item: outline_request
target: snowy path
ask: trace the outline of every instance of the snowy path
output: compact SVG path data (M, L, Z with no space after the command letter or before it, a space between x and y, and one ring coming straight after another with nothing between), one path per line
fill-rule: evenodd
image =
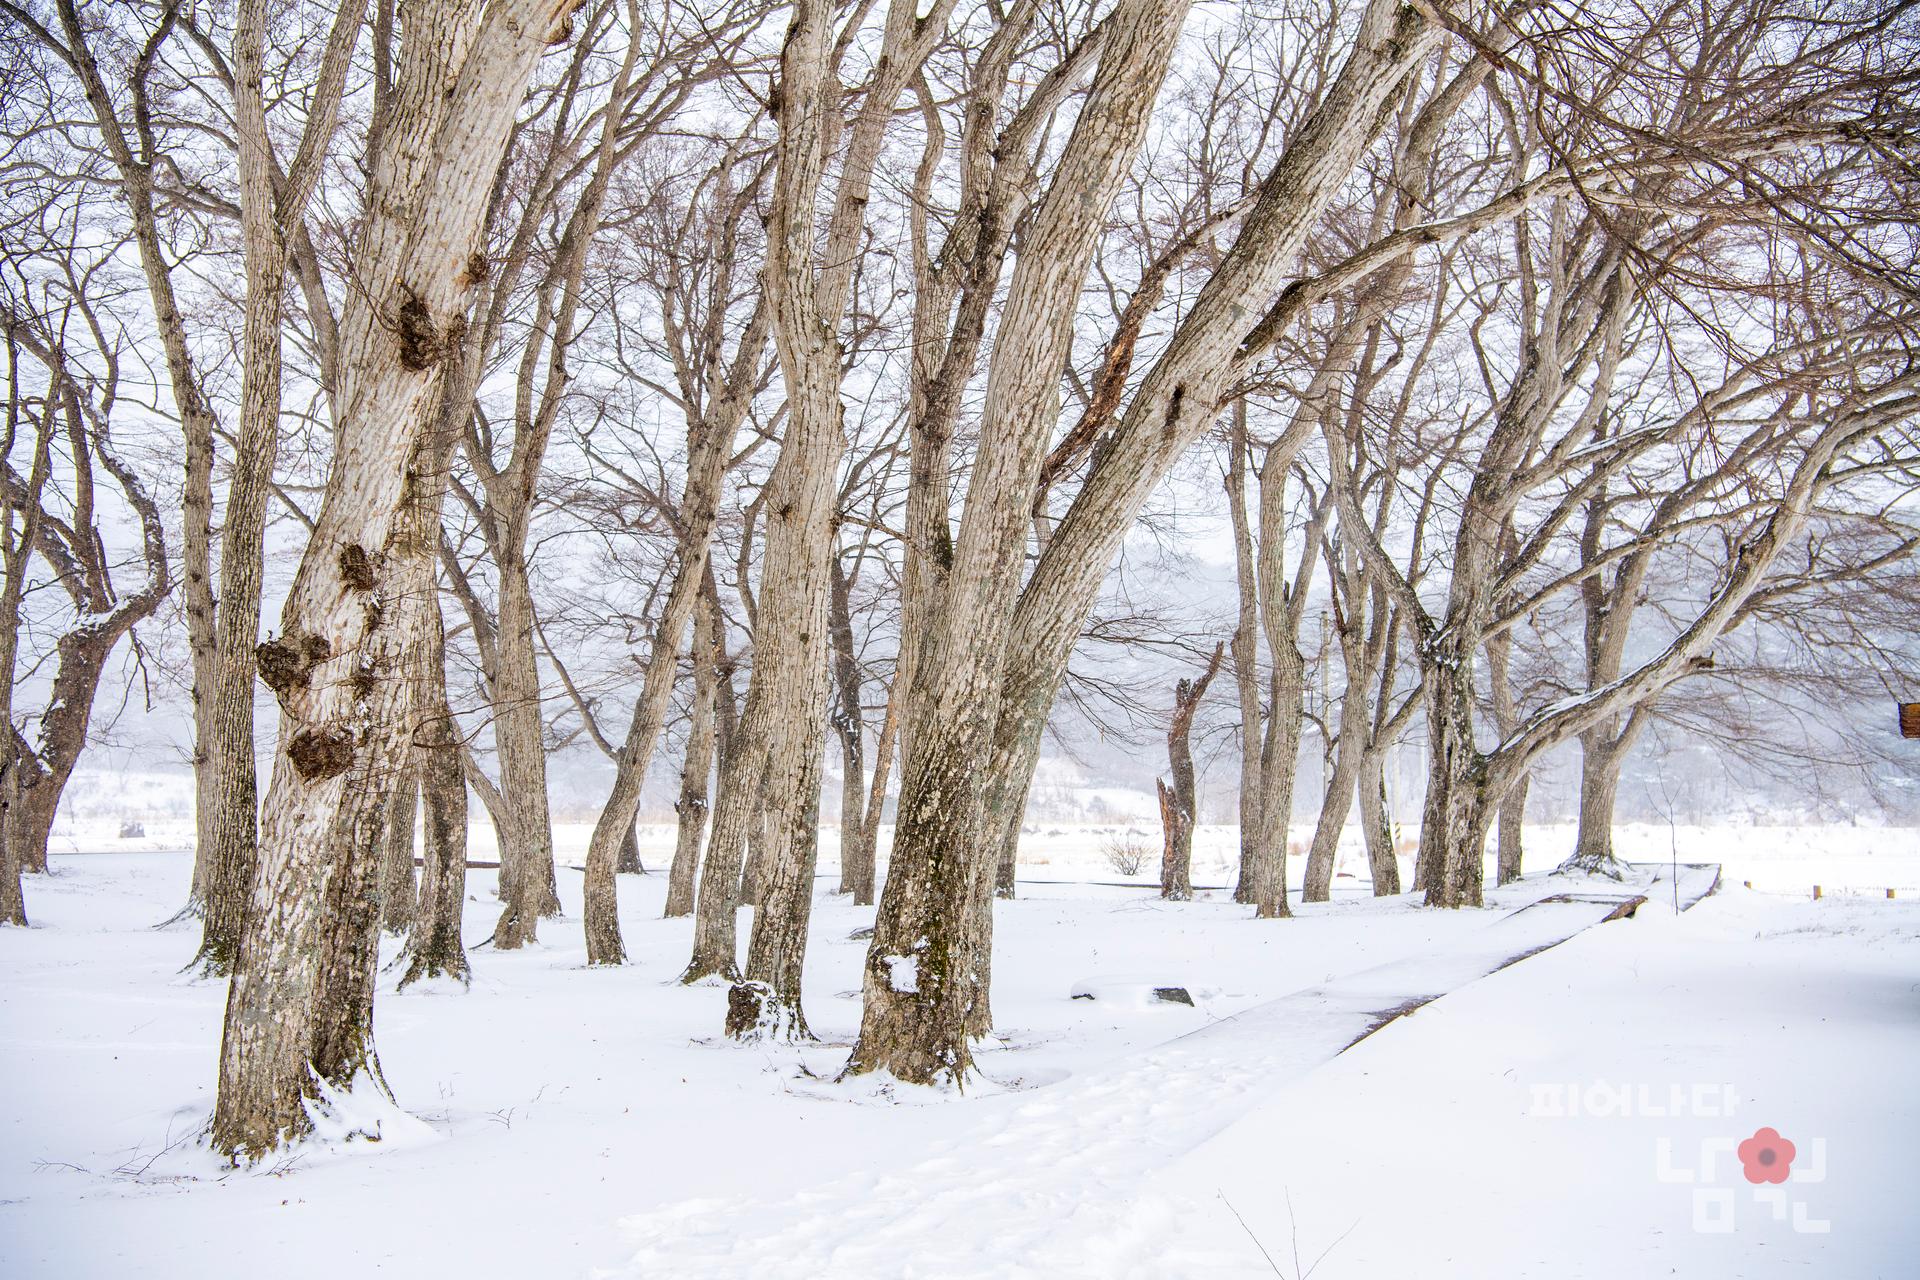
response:
M707 1200L683 1202L625 1221L636 1250L621 1274L636 1277L1034 1277L1152 1275L1151 1265L1133 1253L1142 1234L1156 1234L1135 1191L1148 1175L1217 1134L1283 1084L1330 1060L1398 1015L1563 941L1607 918L1634 892L1653 892L1643 881L1636 891L1581 891L1575 901L1531 901L1440 951L1375 967L1278 999L1050 1088L1035 1091L1030 1101L989 1118L974 1134L935 1146L894 1170L853 1175L778 1204ZM1683 906L1712 889L1711 869L1681 868Z

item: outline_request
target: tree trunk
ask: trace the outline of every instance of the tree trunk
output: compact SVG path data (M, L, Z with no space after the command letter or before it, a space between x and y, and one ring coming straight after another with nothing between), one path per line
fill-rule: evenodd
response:
M121 633L104 631L72 633L59 641L59 661L46 711L41 714L38 752L16 733L11 773L13 793L6 820L7 839L22 873L45 873L48 869L48 847L59 804L88 739L92 704L104 667Z
M1187 9L1183 0L1127 0L1109 17L1108 40L1048 190L1025 227L988 376L982 434L932 650L922 650L923 674L909 695L912 727L889 872L864 973L863 1025L847 1071L887 1070L908 1083L964 1082L972 1066L968 1034L984 991L983 963L991 923L974 896L990 903L995 831L980 763L993 752L1003 676L1040 472L1058 412L1059 371L1071 346L1073 310L1111 201L1137 153Z
M75 448L92 448L120 481L124 497L141 519L149 579L141 591L114 590L96 517L73 527L71 537L83 549L70 573L92 584L82 591L70 580L66 585L83 614L56 643L57 660L46 706L38 718L37 746L15 730L6 730L13 749L13 803L6 820L7 837L21 871L45 872L51 828L78 761L89 741L92 710L105 667L120 640L139 622L151 616L170 588L162 517L158 507L102 440L75 439ZM82 471L80 507L92 509L92 485Z
M874 905L877 874L877 845L900 720L900 700L895 693L905 695L897 680L889 692L886 712L876 750L874 771L866 801L865 819L860 827L858 843L850 850L842 847L843 866L841 891L850 894L855 905L868 906Z
M1304 727L1308 668L1298 642L1303 602L1319 555L1318 546L1324 511L1312 512L1305 532L1303 556L1293 575L1287 571L1289 473L1305 434L1289 431L1286 437L1270 446L1260 468L1259 545L1256 557L1261 625L1272 666L1266 734L1261 753L1261 807L1251 886L1257 919L1290 917L1287 898L1286 864L1299 746Z
M1240 712L1239 864L1233 898L1236 903L1253 903L1252 868L1261 812L1260 757L1262 714L1258 667L1258 593L1252 533L1246 511L1247 467L1247 412L1244 397L1234 403L1227 486L1236 557L1238 616L1232 643L1233 665Z
M427 602L432 599L439 477L432 443L450 367L461 356L467 266L477 253L488 194L533 66L552 33L546 3L447 3L405 27L396 83L354 256L357 287L346 294L340 331L341 383L335 402L336 445L319 514L283 611L280 638L260 651L260 671L282 702L281 732L260 839L259 869L229 988L211 1144L232 1160L254 1161L306 1132L317 1079L349 1089L363 1064L377 1077L371 1042L371 958L378 948L373 886L388 799L409 734Z
M640 856L636 817L634 821L629 823L626 834L622 838L618 858L615 869L617 873L643 875L647 873Z
M784 734L781 749L798 753L800 760L791 764L776 753L773 766L784 776L795 778L805 802L800 806L784 805L777 809L749 946L744 980L730 988L725 1033L737 1039L772 1038L791 1041L811 1038L803 1010L801 984L817 856L823 740L813 732ZM825 713L825 672L816 681L816 703L811 723L819 724Z
M841 854L841 893L850 892L853 881L860 878L849 867L864 847L871 854L871 841L867 838L866 785L864 762L864 721L860 696L861 678L855 654L850 602L851 584L837 555L830 563L829 628L834 674L835 703L828 720L841 749L842 772L840 842ZM872 871L870 862L863 873L870 890Z
M231 974L257 861L257 795L254 725L254 652L259 636L266 514L278 441L281 400L281 327L286 278L286 256L262 94L264 9L243 4L235 34L235 116L239 161L245 280L240 423L222 530L212 694L202 755L213 774L215 812L203 940L196 961L203 977Z
M0 926L27 926L29 922L24 905L24 896L19 862L5 829L10 825L11 800L14 791L12 767L0 763Z
M1496 885L1504 885L1521 878L1523 863L1522 831L1527 793L1531 776L1523 772L1520 779L1501 800L1497 816ZM1505 629L1488 639L1486 646L1492 709L1496 730L1503 742L1517 730L1520 721L1513 690L1510 662L1512 649L1512 630ZM1503 533L1503 554L1511 556L1518 543L1510 521Z
M569 217L553 265L539 287L535 330L547 339L544 379L536 406L532 382L542 365L529 345L520 364L511 455L505 465L494 470L488 443L469 433L468 459L481 473L488 514L487 541L499 576L498 611L490 676L502 793L509 819L500 861L506 898L494 945L507 950L534 940L537 918L560 914L546 771L545 717L536 648L537 617L530 583L529 533L544 457L569 384L568 354L573 344L590 249L601 224L642 41L629 40L614 76L600 118L593 168ZM618 841L632 840L632 809L608 830L604 810L589 849L587 894L597 899L598 921L586 927L591 963L617 963L619 947L612 878L619 861ZM567 43L578 0L568 0L548 10L549 18L567 24L558 42ZM680 631L674 630L656 660L664 662L670 687ZM636 770L643 775L651 738L642 748ZM622 763L635 753L622 749ZM694 560L704 564L704 546Z
M425 978L448 977L469 985L471 976L462 936L466 886L468 799L459 729L448 703L445 680L444 626L436 599L428 608L426 646L421 663L421 705L415 751L424 819L422 867L415 918L406 945L408 965L398 990Z
M404 768L396 783L388 819L385 848L380 877L380 893L382 904L382 925L387 933L402 933L410 927L417 914L418 887L415 872L415 835L421 785L416 758L411 768ZM417 743L411 755L418 757Z
M768 489L776 498L768 521L759 617L780 620L770 636L758 636L743 731L769 737L760 791L760 840L750 877L755 911L744 983L731 992L725 1029L735 1037L807 1038L808 1032L801 1004L800 974L810 916L817 838L823 724L827 718L827 638L837 461L844 442L838 387L838 359L822 360L823 350L796 351L794 327L782 322L779 345L789 393L788 437ZM723 794L721 808L747 800L753 793Z
M1256 919L1291 917L1287 899L1286 878L1287 846L1299 744L1304 723L1306 675L1304 658L1292 642L1286 640L1269 646L1274 663L1267 731L1261 757L1262 803L1251 880Z
M875 70L849 128L842 112L847 91L837 78L832 5L798 0L780 57L778 128L763 281L771 309L789 415L779 457L767 482L768 512L759 617L780 620L764 638L759 634L737 756L750 770L727 760L715 823L717 844L745 824L731 815L753 797L740 783L765 779L762 803L771 828L759 875L761 898L749 951L748 980L730 992L727 1029L733 1035L805 1037L799 976L809 920L815 860L821 742L816 731L825 718L831 562L835 554L836 472L847 443L840 389L844 357L838 335L850 292L873 177L895 104L946 29L952 0L938 0L923 13L909 0L894 0L887 8ZM830 155L840 152L838 180L823 241L818 241L820 197Z
M1305 902L1324 902L1329 900L1339 840L1349 815L1359 774L1369 714L1367 683L1371 674L1357 662L1358 642L1343 640L1347 685L1343 698L1334 764L1326 786L1321 809L1307 859L1302 898Z
M11 355L30 354L47 369L54 392L46 401L30 480L7 467L3 476L7 514L21 510L23 542L13 543L8 525L0 623L7 633L0 669L12 673L18 635L18 608L30 556L44 556L78 614L54 643L56 656L46 703L31 738L11 721L11 683L0 716L0 766L6 773L7 811L0 827L14 871L45 872L51 827L80 756L88 744L92 711L105 665L123 636L152 614L171 589L163 516L137 476L111 449L107 429L109 405L87 411L62 346L45 340L35 321L14 317L7 336ZM96 464L114 478L126 505L139 519L147 581L136 591L115 583L96 499ZM68 519L49 518L44 506L51 418L64 411L71 469L60 494ZM16 392L0 453L11 453L23 425L17 393L20 372L14 368L8 381Z
M693 950L680 981L690 984L717 977L731 981L739 976L737 949L736 912L739 901L742 862L750 824L756 820L755 806L736 797L730 804L728 796L748 786L756 793L764 770L766 736L755 722L755 710L751 697L733 734L732 749L722 753L709 843L697 888Z
M641 693L617 760L614 785L597 821L588 849L583 893L588 962L595 965L624 964L625 953L618 923L615 872L618 846L633 827L646 771L668 713L678 662L680 640L700 600L720 473L715 457L724 462L724 449L709 441L702 447L698 486L690 479L686 508L700 511L681 550L681 563L653 639ZM701 661L696 640L696 665Z
M19 798L17 752L13 750L12 705L20 626L20 609L42 510L41 500L51 468L51 417L50 413L38 422L26 494L22 502L0 504L0 675L4 675L4 685L0 685L0 724L7 732L6 750L0 752L0 925L27 926L19 854L12 836L12 810ZM16 398L6 415L6 454L14 449L21 416ZM14 526L14 508L21 510L20 528Z
M184 464L182 527L183 602L192 674L196 832L194 872L189 899L175 918L203 915L205 896L213 877L214 825L219 793L209 755L210 717L216 671L216 618L211 565L215 415L203 392L171 275L174 262L164 246L155 202L155 169L144 147L137 156L94 55L77 6L63 5L60 12L69 50L68 62L77 74L119 180L120 194L128 208L158 337L165 356L169 387L182 427ZM150 54L136 72L143 77L151 67ZM326 109L325 94L315 94L315 106Z
M768 809L768 782L763 776L759 789L755 815L749 822L746 859L738 887L737 905L758 905L761 899L763 871L770 851L772 839L772 817Z
M60 790L47 785L37 769L37 764L25 750L16 748L8 774L10 792L5 820L5 838L19 874L47 874L51 827L55 819Z
M1139 383L1096 465L1027 578L1016 613L1006 696L1015 725L1002 735L1024 745L1037 730L1080 631L1140 507L1189 446L1217 417L1217 406L1229 400L1233 377L1266 329L1245 323L1297 268L1299 250L1383 121L1382 107L1407 85L1409 74L1435 47L1442 33L1415 8L1388 0L1371 0L1360 18L1351 52L1313 112L1263 179L1238 235L1167 341L1164 353Z
M1183 679L1179 682L1167 740L1173 783L1170 787L1156 779L1164 831L1160 895L1167 900L1186 901L1192 898L1190 870L1192 837L1197 803L1197 790L1190 744L1191 725L1208 687L1221 664L1226 646L1223 641L1215 650L1202 676L1196 681Z
M508 822L499 834L503 909L492 940L497 950L512 950L535 940L538 918L559 913L547 787L544 718L534 641L533 603L524 561L506 553L500 557L500 600L492 688L501 793Z
M219 806L215 772L209 756L215 664L215 605L211 587L211 517L212 429L209 423L204 449L194 438L195 432L188 428L185 496L183 500L182 558L187 629L192 672L193 756L195 808L195 844L193 876L187 902L174 919L204 918L214 879L214 825Z
M1018 856L1020 823L1016 821L1012 830L996 843L997 854L995 858L994 897L1011 900L1017 893Z
M1523 869L1523 829L1527 795L1530 788L1530 777L1524 775L1512 787L1500 803L1497 819L1497 885L1504 885L1519 880Z
M1163 831L1163 848L1160 879L1161 898L1169 900L1186 901L1192 897L1189 869L1190 865L1191 835L1190 825L1185 823L1174 790L1162 779L1156 778L1156 794ZM1184 858L1181 848L1183 834L1186 846Z
M1390 812L1385 791L1384 748L1370 744L1361 756L1357 787L1363 831L1375 896L1397 896L1402 890Z
M690 724L676 809L678 820L676 847L670 870L664 916L670 918L689 916L694 910L694 891L709 812L709 785L716 745L720 647L717 642L715 609L703 606L697 614L693 648L694 695L690 712Z
M723 389L703 420L689 422L687 479L681 502L683 530L675 579L654 635L643 683L616 765L615 781L589 844L584 883L584 923L590 964L619 964L626 958L617 917L614 844L634 823L646 771L669 711L676 678L680 639L693 621L696 692L704 669L709 679L707 708L718 713L703 716L696 705L694 737L704 722L717 720L724 752L730 739L731 673L725 659L724 623L710 559L710 548L733 437L750 406L769 330L768 309L762 304L750 320ZM726 949L728 977L732 971L731 903L734 884L727 883L729 910L725 942L712 938L711 956ZM675 894L676 875L692 875L692 865L682 867L679 849L669 876L669 916L680 899ZM719 921L708 916L696 930L696 956L704 933L717 927ZM686 813L683 809L679 847L687 847ZM737 860L727 874L738 877Z
M214 453L214 418L194 387L182 387L178 379L191 377L182 345L176 377L175 400L181 412L185 460L182 518L183 603L192 673L195 799L195 860L192 887L182 915L204 917L215 883L216 819L220 809L219 777L211 758L214 692L217 679L216 612L211 563ZM177 321L169 285L162 315ZM172 341L167 342L170 366L175 363ZM237 940L237 934L228 934L228 945Z
M1612 835L1618 786L1625 753L1612 748L1616 725L1603 723L1581 736L1581 777L1579 817L1575 850L1561 870L1606 876L1617 880L1623 878L1625 865L1615 856Z
M1416 887L1425 890L1427 905L1440 907L1481 906L1484 876L1484 847L1495 806L1489 801L1487 761L1475 744L1473 729L1472 664L1459 653L1440 652L1427 674L1428 780L1417 861Z
M432 484L419 466L425 451L417 446L390 472L368 464L393 454L363 438L342 454L322 517L283 617L282 639L261 648L260 669L283 703L282 728L270 798L264 813L261 863L255 897L262 909L248 912L227 1004L218 1101L212 1131L215 1147L237 1160L253 1160L306 1132L315 1079L350 1088L365 1067L379 1081L371 1036L373 973L379 934L379 873L391 795L411 741L423 603L432 597L432 545L427 519L401 509L426 505L415 495ZM379 434L387 441L419 441L420 429L401 416L399 427ZM360 503L338 495L338 489L367 496ZM387 403L407 404L400 385Z

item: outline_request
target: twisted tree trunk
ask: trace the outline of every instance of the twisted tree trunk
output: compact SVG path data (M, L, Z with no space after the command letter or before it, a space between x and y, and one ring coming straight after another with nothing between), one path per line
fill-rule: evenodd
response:
M55 643L58 658L47 704L32 742L16 730L8 732L13 749L10 776L13 798L5 820L6 837L22 872L46 872L49 838L63 795L89 739L93 704L107 663L122 637L155 612L171 587L160 511L129 472L123 474L124 496L140 516L144 529L147 581L139 591L127 591L115 597L98 528L90 523L68 528L75 546L89 549L74 558L79 572L62 574L83 613L78 624ZM109 467L123 466L95 441ZM94 584L91 589L75 589L75 576Z
M1289 292L1266 316L1255 318L1296 265L1299 249L1382 122L1382 107L1407 84L1410 74L1438 44L1442 33L1417 10L1388 0L1371 0L1360 18L1353 48L1318 105L1265 176L1233 244L1184 315L1160 358L1142 379L1094 469L1033 568L1017 607L990 771L998 809L1023 796L1032 776L1042 732L1075 639L1097 599L1102 581L1139 508L1186 448L1214 421L1229 396L1233 375L1292 311L1300 296Z
M316 525L283 610L280 638L259 651L260 673L281 701L282 725L261 833L259 870L229 989L211 1143L231 1159L252 1161L305 1133L317 1080L350 1089L363 1066L377 1078L371 1039L372 960L377 951L376 870L388 799L409 734L439 526L431 440L448 366L461 350L468 263L476 256L488 192L534 64L554 30L556 0L442 0L422 5L403 30L397 77L355 253L357 288L347 293L340 329L340 381L335 407L337 444Z
M88 740L93 706L105 666L121 639L153 614L172 587L163 515L139 477L111 448L112 414L118 398L117 372L110 359L103 377L78 364L43 308L15 303L0 312L10 364L8 376L9 407L0 480L8 520L21 513L20 543L7 543L9 597L0 615L16 654L19 609L28 557L39 556L68 598L75 614L54 643L55 660L45 707L30 730L0 715L0 738L6 745L7 812L0 829L18 871L45 872L50 832L63 795ZM140 528L145 581L135 590L116 580L118 565L109 555L98 482L101 470L111 477ZM45 491L55 432L66 436L67 466L53 511L48 509ZM28 418L38 417L29 476L15 471L10 455ZM22 357L38 362L48 377L44 396L22 396ZM0 670L13 672L10 657Z

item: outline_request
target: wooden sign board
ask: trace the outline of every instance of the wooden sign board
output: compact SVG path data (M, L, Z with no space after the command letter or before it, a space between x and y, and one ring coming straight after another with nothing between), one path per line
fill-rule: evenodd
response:
M1920 738L1920 703L1901 703L1898 708L1901 737L1911 739Z

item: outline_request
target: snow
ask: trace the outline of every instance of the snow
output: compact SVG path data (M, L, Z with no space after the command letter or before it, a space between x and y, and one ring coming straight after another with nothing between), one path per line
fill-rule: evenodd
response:
M1912 1083L1920 1052L1920 909L1884 902L1783 902L1732 888L1676 919L1647 909L1451 995L1274 1096L1254 1115L1160 1172L1141 1201L1182 1221L1179 1238L1122 1239L1115 1246L1153 1251L1151 1273L1262 1276L1272 1271L1220 1195L1222 1191L1276 1258L1325 1256L1315 1276L1911 1276L1920 1230L1912 1211L1912 1145L1920 1120ZM1742 1177L1734 1148L1762 1127L1777 1127L1803 1154L1785 1188L1753 1186Z
M890 989L895 993L906 994L917 993L919 989L918 978L918 961L913 955L889 955L882 958L888 969L888 981Z
M329 1157L384 1153L404 1146L428 1145L439 1141L441 1135L423 1120L402 1110L365 1070L349 1089L338 1089L321 1080L316 1082L320 1096L304 1107L313 1125L311 1140L304 1144L303 1158L311 1162L317 1154Z
M1621 834L1635 857L1680 844L1683 861L1727 860L1726 889L1676 918L1661 884L1531 878L1482 911L1430 912L1342 879L1333 903L1259 923L1217 891L1178 905L1106 881L1099 827L1029 837L1028 884L996 913L995 1036L980 1049L980 1078L959 1094L834 1076L858 1027L860 975L872 913L819 889L805 996L818 1047L737 1046L720 1037L721 992L678 985L692 924L658 919L665 876L620 877L622 923L633 965L586 969L575 872L561 874L567 919L541 922L541 944L521 953L473 952L474 985L381 986L375 1030L392 1103L367 1086L327 1100L315 1140L270 1168L224 1171L193 1139L210 1111L224 989L179 974L193 947L191 927L152 928L183 900L190 859L157 851L55 857L55 874L27 881L32 930L0 930L0 1275L200 1276L212 1241L227 1240L289 1277L394 1272L480 1276L1254 1276L1354 1276L1901 1275L1920 1235L1910 1216L1910 1151L1920 1112L1909 1086L1920 1052L1920 896L1882 891L1920 882L1912 831L1663 828ZM1735 1147L1767 1125L1797 1145L1792 1178L1757 1188L1740 1177ZM468 938L484 938L496 913L490 871L470 872ZM1596 925L1606 902L1525 903L1555 894L1613 897L1648 893L1634 919ZM1732 1232L1695 1232L1696 1192L1717 1213L1730 1192ZM1529 866L1557 861L1560 832L1541 828ZM1158 986L1186 986L1197 1006L1131 997ZM149 838L93 845L150 850L177 834L152 821ZM663 860L672 831L642 831L650 867ZM1202 847L1231 849L1231 829L1203 828ZM1437 996L1358 1041L1388 1011ZM562 862L585 841L561 832Z

